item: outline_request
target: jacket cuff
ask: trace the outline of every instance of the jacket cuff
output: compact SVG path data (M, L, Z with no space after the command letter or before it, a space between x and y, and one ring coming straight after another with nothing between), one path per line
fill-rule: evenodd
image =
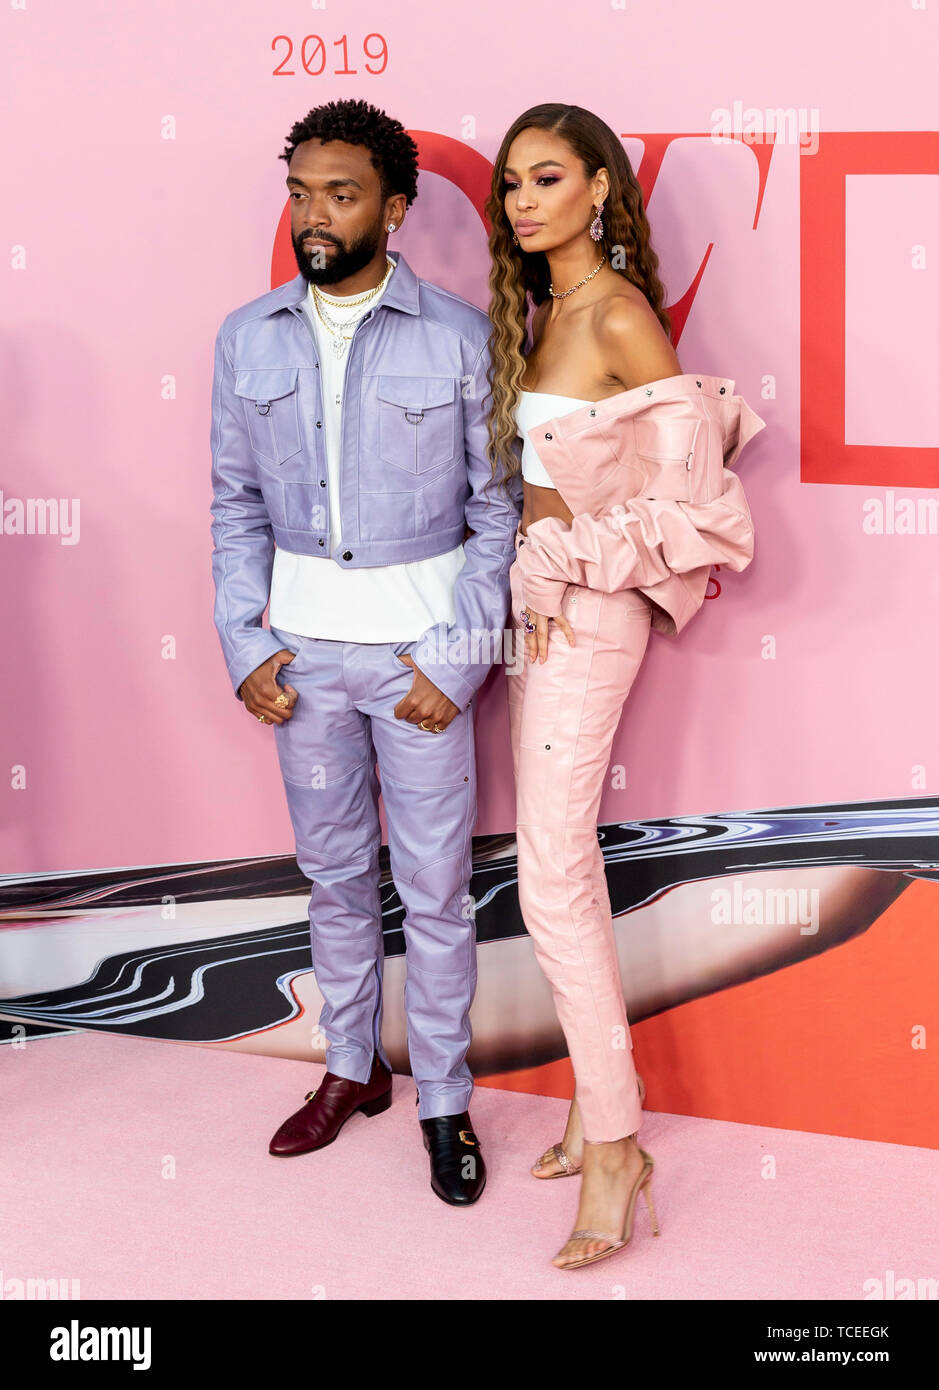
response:
M255 670L271 657L284 648L283 644L267 629L262 628L258 630L251 642L240 648L238 653L229 666L229 674L236 697L241 700L239 689L244 680Z
M433 625L403 649L424 675L461 710L465 710L490 669L490 663L471 663L450 660L450 630L445 620Z
M563 598L569 582L563 578L549 578L533 575L522 578L522 591L525 606L529 606L537 613L550 618L555 618L561 614Z
M427 678L462 711L466 709L477 689L453 666L444 661L422 665L415 655L414 662Z

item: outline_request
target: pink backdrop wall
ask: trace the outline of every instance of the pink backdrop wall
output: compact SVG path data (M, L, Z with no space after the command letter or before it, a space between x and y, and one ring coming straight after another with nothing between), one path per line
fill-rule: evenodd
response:
M658 636L633 691L612 760L627 767L625 789L607 788L601 820L929 793L934 770L939 582L936 534L868 535L864 506L887 488L800 482L800 163L816 157L777 137L758 209L759 161L744 141L709 141L716 107L816 108L821 131L925 131L936 124L937 7L868 3L721 4L650 4L406 6L156 0L148 4L29 2L2 15L2 82L12 110L3 157L3 223L7 250L2 369L4 529L0 536L5 678L0 689L2 867L10 873L288 853L293 845L271 736L232 697L211 617L208 430L213 336L225 312L269 288L272 241L284 201L282 144L292 122L321 100L365 96L414 129L447 136L490 159L506 126L525 106L556 99L593 107L622 136L637 167L647 133L672 134L648 208L670 304L680 300L707 259L678 349L683 367L729 376L769 426L740 466L758 533L755 562L725 586L678 642ZM937 487L939 433L935 405L937 167L893 175L851 175L846 190L846 442L918 447ZM483 228L463 194L437 174L425 173L401 234L391 238L419 273L484 304L487 256ZM512 828L501 672L479 705L480 833ZM12 535L11 498L78 498L77 544L56 535ZM325 36L326 74L273 77L275 34ZM378 77L364 72L363 38L373 32L388 40L388 64ZM356 75L336 76L343 33ZM679 739L660 740L663 719L677 723ZM901 485L897 498L935 495ZM829 340L812 340L823 361Z

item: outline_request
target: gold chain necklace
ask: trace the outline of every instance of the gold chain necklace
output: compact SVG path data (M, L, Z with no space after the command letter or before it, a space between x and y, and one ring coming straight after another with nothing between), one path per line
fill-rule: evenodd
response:
M606 260L606 257L604 253L595 269L568 290L556 293L553 289L553 280L549 285L549 293L555 298L562 298L569 295L582 286L595 276Z
M345 334L342 330L344 325L330 317L324 306L324 297L316 285L312 284L314 303L318 317L331 336L334 354L339 358L343 355L354 334ZM371 290L355 298L343 301L344 306L351 307L366 303L374 298L382 292L394 267L394 262L390 257L386 257L388 264L385 274L379 284ZM358 314L355 319L355 324L363 316Z

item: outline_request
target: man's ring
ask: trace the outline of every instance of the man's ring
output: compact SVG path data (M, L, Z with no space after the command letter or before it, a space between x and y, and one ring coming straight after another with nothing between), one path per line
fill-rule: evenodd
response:
M285 707L289 706L289 699L285 692L282 691L275 699L274 704L279 707Z

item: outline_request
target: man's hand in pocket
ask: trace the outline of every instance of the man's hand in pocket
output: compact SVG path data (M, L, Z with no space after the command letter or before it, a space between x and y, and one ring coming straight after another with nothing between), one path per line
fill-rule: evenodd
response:
M246 708L259 722L275 725L282 724L291 718L294 707L299 696L297 690L291 685L281 686L276 679L278 671L292 662L296 654L288 649L281 649L249 675L240 686L240 693Z

